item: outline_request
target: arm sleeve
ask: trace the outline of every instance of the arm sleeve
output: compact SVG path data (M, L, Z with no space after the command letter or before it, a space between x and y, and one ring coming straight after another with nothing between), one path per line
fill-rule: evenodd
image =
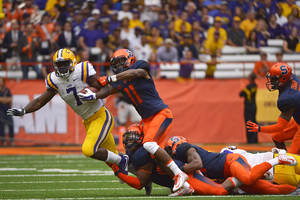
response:
M285 127L286 127L289 122L286 120L280 117L279 117L277 122L278 123L273 125L267 126L263 126L259 127L261 128L260 132L269 133L279 132L283 131Z
M134 188L140 190L142 189L140 185L140 182L138 178L126 175L122 173L119 173L118 178L119 178L125 182L125 183Z

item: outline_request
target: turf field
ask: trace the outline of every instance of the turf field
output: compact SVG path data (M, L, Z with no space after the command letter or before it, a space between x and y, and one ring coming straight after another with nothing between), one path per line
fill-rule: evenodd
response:
M229 200L241 199L245 200L252 199L266 200L289 199L300 199L300 197L292 197L284 195L253 195L225 196L221 197L213 196L201 196L167 197L171 190L153 184L153 188L151 196L144 196L145 190L138 190L131 188L125 184L120 184L118 180L110 169L105 163L101 162L79 155L12 155L6 156L0 156L0 199L64 199L68 200L77 199L128 199L169 199L173 198L188 199L231 199Z

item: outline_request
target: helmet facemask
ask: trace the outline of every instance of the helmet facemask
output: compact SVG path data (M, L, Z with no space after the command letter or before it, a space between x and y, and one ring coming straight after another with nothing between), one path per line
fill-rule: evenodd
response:
M127 61L126 57L122 56L118 56L120 57L113 58L110 62L110 67L114 74L117 74L122 72L128 69L128 67L126 65Z
M135 148L136 147L141 146L143 139L143 133L140 133L136 131L128 131L130 130L126 131L123 135L123 144L124 148L130 151L134 150Z
M54 62L53 63L56 76L63 78L65 78L69 77L72 71L71 68L72 68L72 64L74 64L69 60L65 60L63 59L61 60L58 59Z

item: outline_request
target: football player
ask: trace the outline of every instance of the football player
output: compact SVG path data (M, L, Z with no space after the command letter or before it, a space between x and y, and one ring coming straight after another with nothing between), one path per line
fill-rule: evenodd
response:
M268 180L275 183L280 184L288 184L293 186L297 186L300 182L300 165L292 166L278 165L273 168L272 168L267 172L269 176ZM243 155L251 166L252 167L263 162L271 159L279 154L286 154L286 151L281 149L274 148L273 147L272 152L258 153L250 153L244 150L240 149L239 149L235 146L227 146L222 149L221 152L233 153L237 153ZM298 155L287 153L287 155L291 155L296 159L299 164L300 161L300 156ZM295 192L298 196L300 191L299 186L297 189L297 193ZM237 190L238 193L244 193L240 190Z
M103 87L99 92L95 93L91 91L85 94L79 92L79 97L83 100L94 100L99 98L101 99L106 97L119 91L123 94L124 98L130 101L142 118L140 125L143 124L144 139L143 140L143 148L156 157L167 166L174 174L175 183L173 189L174 192L181 188L188 178L187 174L181 171L172 159L163 149L166 137L173 125L173 116L170 110L160 97L155 87L152 76L150 74L150 67L148 62L141 60L136 61L134 54L129 49L120 49L115 51L110 61L110 65L111 69L115 75L105 77L100 77L98 81Z
M89 86L99 89L102 87L97 80L98 78L92 64L87 61L83 62L77 64L74 53L68 49L62 48L55 53L53 57L53 62L54 72L49 73L45 79L46 85L46 90L42 95L28 103L26 106L20 109L16 108L8 109L7 115L20 116L37 111L50 101L57 93L82 119L86 130L86 137L82 146L82 151L85 156L110 163L117 164L126 173L128 162L128 156L126 155L119 156L118 152L115 145L114 139L111 133L114 123L114 119L109 110L105 107L100 99L91 102L81 101L77 94L80 91Z
M174 182L171 178L160 170L155 162L152 158L150 153L145 150L142 144L143 143L144 135L138 124L134 124L129 126L127 130L123 135L123 144L126 149L126 153L129 155L131 163L136 171L135 173L137 177L130 176L126 175L119 170L118 166L114 165L112 167L114 170L116 175L130 186L134 188L139 190L143 188L150 181L162 186L172 189ZM169 195L170 196L178 196L190 194L192 193L202 195L227 195L229 190L233 189L233 186L229 180L225 181L222 185L218 184L207 178L201 175L201 172L197 171L190 174L187 182L192 186L192 188L187 185L185 185L176 192ZM183 163L178 160L174 159L177 165L183 166Z
M173 157L187 164L180 168L188 174L200 169L205 170L206 177L213 179L223 179L229 177L235 177L235 179L231 179L236 188L242 184L246 185L245 191L249 193L254 193L273 194L288 194L296 189L295 187L288 185L280 185L278 186L270 183L264 180L257 180L261 177L274 165L281 164L296 166L297 162L294 157L286 155L280 155L277 157L257 165L252 168L247 161L242 155L233 153L229 154L225 152L221 153L215 153L207 151L200 147L187 143L187 141L184 137L178 136L174 136L168 140L165 146L165 150ZM248 185L252 185L249 190ZM251 189L255 188L255 190Z
M266 76L267 76L267 81L266 86L269 91L279 90L279 94L277 102L277 106L281 113L279 116L276 124L268 126L260 126L250 121L247 122L247 128L252 132L256 132L271 133L274 142L277 148L286 149L284 141L292 139L292 143L288 150L288 153L296 154L300 154L300 130L299 126L300 122L300 93L299 89L300 79L296 75L292 73L292 68L286 63L279 62L270 67L269 71Z

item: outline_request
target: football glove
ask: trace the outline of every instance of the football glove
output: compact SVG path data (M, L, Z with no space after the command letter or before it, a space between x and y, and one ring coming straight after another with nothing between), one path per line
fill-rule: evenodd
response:
M117 80L116 75L112 75L114 76L103 76L98 79L98 81L103 87L112 82L116 82Z
M247 126L246 126L250 133L251 132L260 132L261 128L260 126L255 123L253 123L253 122L249 120L248 122L247 120Z
M121 173L121 171L118 166L119 165L113 164L112 167L111 167L115 174L116 177L117 175L118 177L119 173Z
M7 110L7 115L12 116L24 116L22 115L26 114L26 112L24 108L20 109L14 108L10 109Z
M91 101L96 100L96 93L92 92L90 89L86 88L85 90L86 92L85 94L80 92L78 93L78 97L83 101Z

